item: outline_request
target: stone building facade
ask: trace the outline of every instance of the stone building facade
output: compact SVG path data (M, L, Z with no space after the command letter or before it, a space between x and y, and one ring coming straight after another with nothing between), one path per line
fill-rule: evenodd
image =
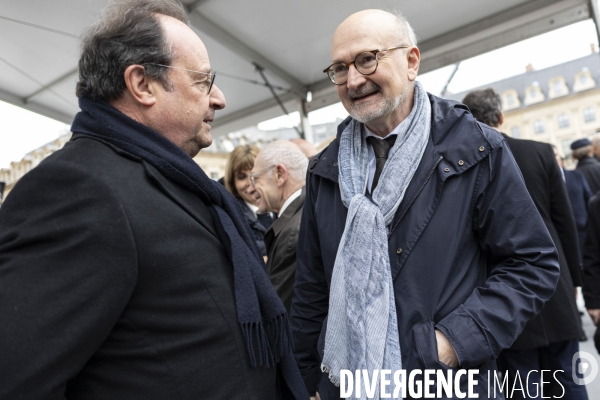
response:
M569 161L570 155L570 144L575 140L586 137L590 138L600 131L600 55L593 51L590 55L558 65L540 70L533 70L529 65L525 73L486 85L472 90L492 88L499 93L502 99L504 123L501 129L507 134L515 138L534 140L554 144ZM461 101L469 91L445 96L454 100Z

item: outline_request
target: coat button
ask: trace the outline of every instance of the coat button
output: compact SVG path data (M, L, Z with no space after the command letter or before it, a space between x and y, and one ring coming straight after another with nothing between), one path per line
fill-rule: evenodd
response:
M402 253L402 249L400 248L397 249L397 254L401 254Z
M479 151L482 152L485 150L484 146L480 146L482 147L479 147Z
M333 164L334 167L337 167L338 165L337 161L336 163Z
M463 160L459 160L458 163L460 166L464 165L464 161Z
M446 172L450 172L450 169L448 168L444 168L445 173Z

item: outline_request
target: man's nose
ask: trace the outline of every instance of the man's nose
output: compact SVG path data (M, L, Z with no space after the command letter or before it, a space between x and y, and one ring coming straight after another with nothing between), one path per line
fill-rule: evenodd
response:
M348 89L353 90L357 89L360 86L366 81L365 76L359 72L358 71L354 65L353 63L348 69L346 85Z
M226 104L225 96L224 95L221 90L217 87L214 83L210 93L210 105L213 109L218 110L225 108Z

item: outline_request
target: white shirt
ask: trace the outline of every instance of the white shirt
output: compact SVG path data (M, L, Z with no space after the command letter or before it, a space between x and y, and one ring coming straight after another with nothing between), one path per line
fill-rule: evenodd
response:
M246 201L244 201L251 211L254 213L255 217L257 216L258 207Z
M282 216L285 210L293 201L294 200L300 196L302 191L302 188L301 188L288 197L288 198L284 203L279 211L278 215L281 216Z
M369 169L368 173L367 190L370 194L375 172L376 168L376 158L374 152L371 145L370 146L367 141L369 164ZM383 140L390 137L396 135L397 137L400 124L392 131L386 137L382 138L369 130L366 125L363 125L365 130L365 139L370 136L372 136L380 140Z

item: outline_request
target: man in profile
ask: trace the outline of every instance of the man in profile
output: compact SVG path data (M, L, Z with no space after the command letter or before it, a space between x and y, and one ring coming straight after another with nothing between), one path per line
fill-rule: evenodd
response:
M575 295L576 287L582 286L582 278L577 230L564 180L550 144L527 140L515 139L503 134L522 173L527 189L551 236L559 254L560 276L556 290L539 314L527 323L524 330L512 346L501 353L499 361L502 371L508 371L509 382L515 382L517 374L521 377L526 376L527 392L533 396L544 385L544 395L560 397L564 389L566 398L574 400L588 400L585 386L574 383L573 357L579 350L579 339L582 333ZM491 127L499 130L504 120L501 97L491 88L469 92L463 100L477 120ZM553 387L542 376L541 370L551 370L562 387ZM530 398L516 391L512 398Z
M318 391L322 400L339 398L341 370L393 371L436 369L446 373L452 368L479 369L474 390L481 398L488 398L487 374L496 370L495 358L517 338L527 321L537 314L553 292L559 275L557 252L502 137L495 131L478 123L464 105L430 96L416 80L421 58L414 32L404 17L379 10L365 10L349 16L336 30L332 41L330 66L324 69L350 116L338 128L337 138L310 162L298 249L297 274L291 313L296 357L311 397ZM463 392L467 392L467 378L464 374L457 384Z
M225 107L225 97L216 85L205 45L189 26L186 13L178 1L168 0L112 1L99 22L84 34L77 87L81 111L72 124L72 140L21 179L0 211L0 378L0 398L132 400L173 399L303 399L307 397L291 352L286 313L264 270L264 265L238 203L220 184L209 179L192 158L212 142L210 130L216 111Z
M250 180L256 190L255 195L258 202L258 213L263 214L269 212L277 213L278 217L266 232L264 238L268 253L267 264L267 272L273 285L288 311L291 305L296 270L297 240L305 197L304 188L308 160L301 150L293 143L285 141L275 141L263 147L256 158Z

